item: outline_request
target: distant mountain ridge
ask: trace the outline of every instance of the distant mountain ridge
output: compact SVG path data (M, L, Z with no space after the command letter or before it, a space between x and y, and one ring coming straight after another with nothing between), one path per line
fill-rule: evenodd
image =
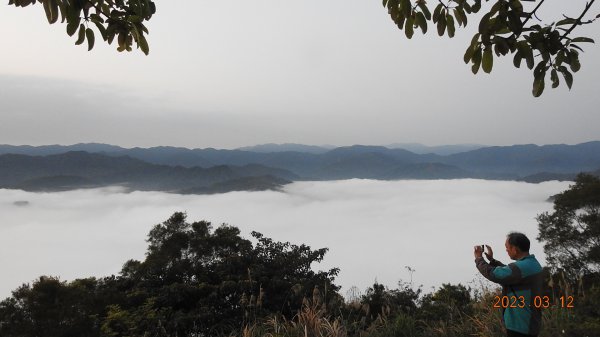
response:
M0 188L14 188L32 191L54 191L115 185L120 185L135 190L152 190L178 193L183 190L198 189L217 189L222 192L237 190L245 190L247 182L244 178L261 177L263 186L275 187L299 178L294 173L281 169L267 167L255 164L242 166L234 166L222 165L209 168L173 166L151 164L138 159L125 156L110 156L103 154L74 151L65 153L43 156L32 156L16 154L8 154L0 155Z
M301 152L317 154L321 154L327 152L336 147L327 145L328 146L316 146L299 144L291 143L279 144L270 143L266 144L236 148L237 150L254 152L266 153L277 152Z
M224 166L238 174L244 169L242 176L272 176L290 181L301 180L326 180L355 178L378 179L449 179L466 178L518 180L536 182L556 179L561 180L572 179L578 172L597 172L600 168L600 140L574 145L524 145L483 147L468 151L444 155L432 153L420 154L403 149L378 146L355 145L335 148L322 153L286 151L290 147L316 152L321 150L299 144L289 144L275 145L277 152L264 152L271 144L260 147L258 152L236 149L232 150L206 149L189 149L180 147L126 148L103 144L78 144L70 146L44 146L40 147L0 145L0 153L16 153L29 154L65 152L73 148L82 149L115 158L125 156L162 167L172 167L176 169L211 170ZM63 172L63 176L74 176ZM239 178L232 175L229 179ZM206 184L198 187L207 188Z
M451 145L429 146L417 143L396 143L385 146L392 149L399 148L407 150L417 154L429 154L448 155L475 150L481 148L488 147L484 145L474 144L459 144Z
M574 173L584 171L593 171L600 168L600 141L595 141L573 145L545 145L541 146L529 144L500 147L498 146L482 148L476 150L450 155L445 159L445 163L456 165L480 172L504 173L508 172L521 175L529 175L541 172L564 173Z

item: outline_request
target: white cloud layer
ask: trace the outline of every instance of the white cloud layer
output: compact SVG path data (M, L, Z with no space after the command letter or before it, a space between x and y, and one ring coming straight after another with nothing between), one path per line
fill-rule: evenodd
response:
M504 249L504 239L507 232L514 230L522 231L532 239L532 252L543 260L542 246L534 240L538 233L535 215L553 208L546 198L567 188L569 183L549 182L538 184L498 181L468 180L433 181L378 181L353 179L344 181L316 182L298 182L287 186L284 192L237 192L207 196L186 196L155 192L137 192L125 193L117 188L72 191L57 193L37 193L0 189L0 265L4 271L0 282L0 299L8 296L16 287L41 275L58 275L64 280L90 276L103 276L118 273L123 263L130 258L143 259L146 248L145 236L152 226L165 220L175 211L187 211L189 221L210 220L215 225L226 223L239 227L246 238L253 229L277 240L308 244L314 249L324 247L331 248L323 262L315 269L342 268L337 281L345 291L354 285L363 290L376 280L393 288L400 279L407 281L411 278L405 266L416 269L412 276L414 284L423 284L426 291L443 283L467 283L477 279L472 252L474 244L490 244L495 250L495 258L507 262L508 258ZM29 201L27 206L17 205L16 201Z

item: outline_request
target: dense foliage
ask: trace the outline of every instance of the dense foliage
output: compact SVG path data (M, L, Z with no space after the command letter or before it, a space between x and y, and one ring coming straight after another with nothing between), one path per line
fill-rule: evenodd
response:
M597 17L588 13L595 0L583 4L578 16L573 18L565 13L558 13L549 20L545 17L543 21L536 15L546 0L459 0L442 0L434 2L430 5L424 0L383 0L383 4L398 27L405 32L407 38L412 38L415 30L420 28L424 35L428 29L428 21L436 25L437 32L440 36L447 35L454 38L456 27L466 26L470 17L474 16L486 7L478 24L478 31L473 37L464 54L464 62L471 65L472 72L476 74L480 68L487 73L491 72L495 57L513 55L513 65L519 69L524 59L527 67L533 72L534 77L532 94L537 97L541 95L545 87L545 78L549 72L553 89L560 85L559 75L560 73L570 90L573 82L572 72L577 72L580 68L579 53L583 51L580 44L595 42L589 37L573 37L572 33L578 26L593 23Z
M92 278L66 282L50 277L43 277L14 291L13 296L0 304L0 336L142 336L147 333L153 336L162 334L185 336L202 333L212 335L237 329L258 317L271 313L278 313L291 318L301 307L303 298L312 296L315 291L329 302L341 301L333 281L338 269L314 272L311 265L322 260L327 249L313 250L307 246L273 241L259 233L252 232L257 244L241 237L239 228L223 225L213 230L210 223L204 221L188 223L184 213L175 213L170 219L154 227L149 234L147 255L144 261L129 260L124 266L120 275L97 279Z
M87 39L88 51L93 48L95 41L95 31L89 27L93 24L104 41L111 44L116 37L119 52L124 51L131 51L134 41L146 56L149 52L149 46L145 36L149 32L144 22L150 19L156 11L155 1L147 0L9 0L8 4L18 7L26 7L37 3L42 4L49 24L55 23L60 19L61 23L66 23L66 31L69 36L78 35L75 44L83 44Z
M580 174L573 185L567 190L554 197L554 212L546 212L538 216L538 220L540 233L538 239L544 242L544 249L547 256L548 263L556 269L564 270L572 279L583 273L600 272L600 178L586 174Z

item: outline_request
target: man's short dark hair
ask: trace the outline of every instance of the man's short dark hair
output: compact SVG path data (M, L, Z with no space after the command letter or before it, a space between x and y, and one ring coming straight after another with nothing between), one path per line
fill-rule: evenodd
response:
M512 232L507 235L508 243L513 246L516 246L520 251L525 252L529 252L530 246L530 241L525 234L518 232Z

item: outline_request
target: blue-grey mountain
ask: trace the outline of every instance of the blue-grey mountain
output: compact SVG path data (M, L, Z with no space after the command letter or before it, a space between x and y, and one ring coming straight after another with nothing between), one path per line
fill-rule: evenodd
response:
M14 188L35 191L51 191L119 185L136 190L152 190L173 192L188 191L217 191L224 192L236 190L246 190L250 185L253 190L272 189L300 178L293 173L282 169L265 167L257 164L238 166L221 165L208 168L160 165L148 163L141 160L125 156L110 156L101 154L76 151L46 156L31 156L15 154L0 155L0 188Z
M271 176L289 180L323 180L357 178L376 179L452 179L461 178L504 179L537 182L549 180L572 180L579 172L594 172L600 169L600 141L572 145L523 145L484 147L448 155L415 153L404 149L361 145L341 147L329 150L296 144L275 145L271 144L243 149L227 150L210 148L204 149L190 149L179 147L125 148L102 144L78 144L70 146L45 146L39 147L0 145L0 153L17 153L33 155L52 153L63 153L76 149L112 157L125 156L162 167L175 167L180 171L186 168L193 172L200 170L217 171L222 165L234 171L231 167L242 167L245 172L240 176ZM85 182L79 178L91 177L64 173L53 178L35 177L30 178L45 178L32 183L43 185L61 181L68 185L80 185ZM207 188L206 183L188 188ZM291 147L303 151L288 151ZM287 173L273 172L275 168ZM257 152L248 150L254 148Z

